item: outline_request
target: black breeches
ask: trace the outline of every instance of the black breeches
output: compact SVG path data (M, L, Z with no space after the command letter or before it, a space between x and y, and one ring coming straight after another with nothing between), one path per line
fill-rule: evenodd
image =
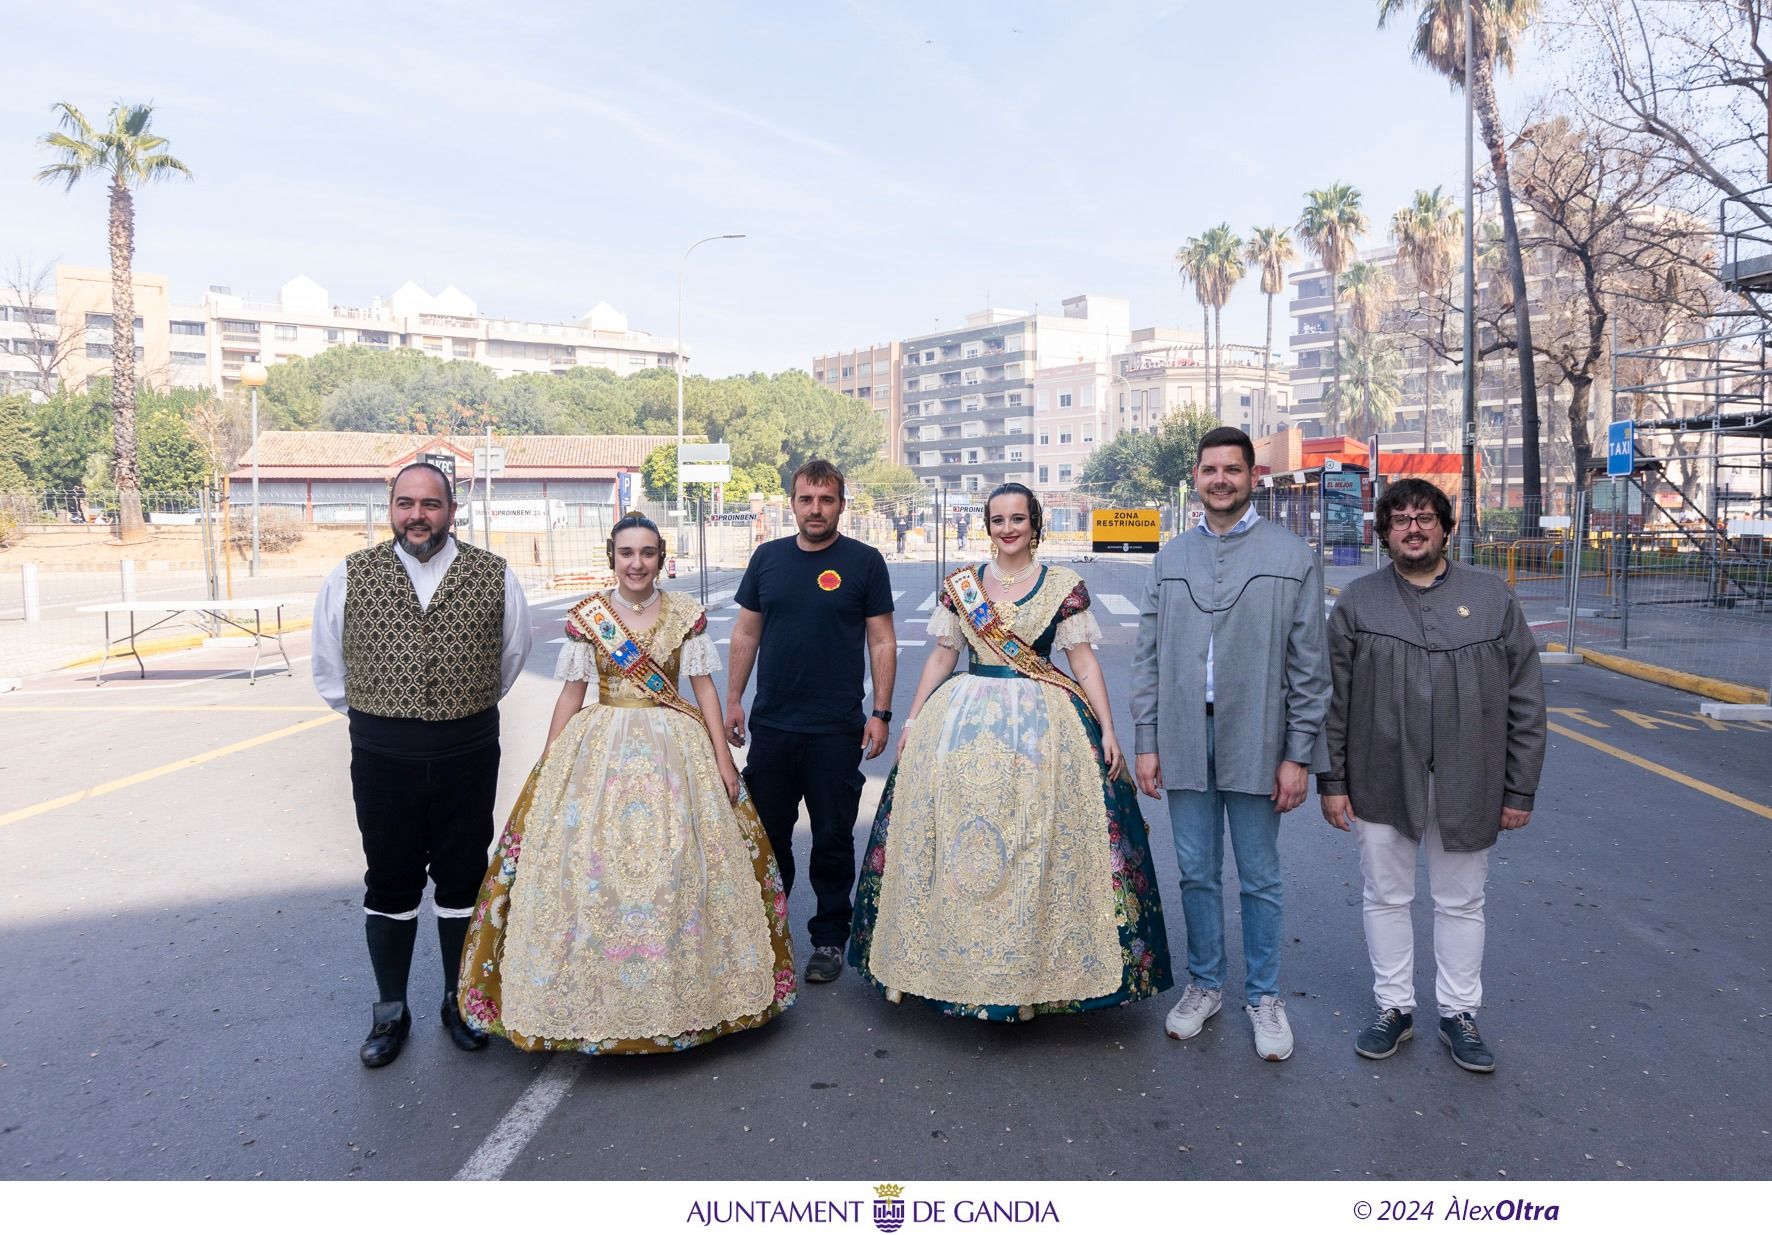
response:
M350 777L366 863L364 908L377 914L406 915L420 907L427 877L435 883L434 902L440 910L472 908L485 873L494 833L493 811L501 747L495 742L477 750L440 759L393 758L353 747Z

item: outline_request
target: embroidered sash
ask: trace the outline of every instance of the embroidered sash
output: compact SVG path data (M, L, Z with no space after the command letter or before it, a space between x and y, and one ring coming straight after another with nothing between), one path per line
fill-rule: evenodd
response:
M1076 681L1060 671L1011 628L1003 619L984 593L977 575L969 568L963 568L950 574L944 582L944 589L976 636L1025 677L1062 689L1080 701L1093 720L1094 714L1083 691Z
M659 705L670 708L702 722L701 712L681 697L674 686L616 615L604 595L594 594L574 608L574 615L582 615L589 628L588 632L626 680Z

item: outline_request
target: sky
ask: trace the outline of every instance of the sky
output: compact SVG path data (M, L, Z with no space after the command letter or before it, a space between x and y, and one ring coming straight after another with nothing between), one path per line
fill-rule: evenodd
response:
M1174 271L1175 247L1207 227L1294 223L1307 190L1341 180L1360 188L1376 234L1416 188L1461 184L1463 104L1438 76L1410 61L1407 29L1377 30L1373 0L1176 0L692 3L373 3L165 0L139 5L64 0L10 10L7 88L0 92L0 265L105 264L106 192L95 182L68 191L34 181L57 101L74 102L96 123L116 100L153 103L157 130L195 175L139 193L137 270L169 276L175 302L194 303L212 283L263 301L298 273L320 282L335 304L364 306L410 279L433 293L455 284L488 316L570 322L603 300L626 312L632 328L675 337L682 252L701 236L738 231L747 238L701 245L688 260L683 329L694 371L713 375L810 367L812 356L957 325L985 305L1056 312L1062 299L1085 292L1128 298L1134 325L1199 326L1199 307ZM1253 277L1238 287L1224 313L1225 341L1261 344L1267 308ZM1530 55L1505 91L1521 97L1538 69Z

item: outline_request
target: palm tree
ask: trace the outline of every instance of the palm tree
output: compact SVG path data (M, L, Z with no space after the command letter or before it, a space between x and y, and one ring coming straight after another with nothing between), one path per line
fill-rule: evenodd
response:
M1362 210L1359 190L1336 181L1327 189L1306 191L1307 203L1294 229L1303 245L1317 257L1327 274L1330 284L1335 388L1339 388L1341 377L1341 342L1339 300L1338 296L1340 276L1354 258L1357 238L1367 232L1368 222ZM1339 398L1331 406L1331 430L1339 430Z
M1435 294L1449 281L1452 267L1453 246L1462 228L1462 212L1437 186L1431 190L1416 190L1411 205L1397 211L1392 220L1392 236L1398 247L1399 257L1407 263L1413 275L1418 296L1427 297ZM1423 346L1425 364L1422 423L1423 452L1432 450L1431 423L1435 386L1437 354L1433 346Z
M1390 292L1390 279L1384 268L1372 262L1359 261L1350 265L1339 281L1339 299L1348 302L1350 322L1358 332L1370 335L1378 332L1383 324L1384 312Z
M1178 267L1178 273L1184 282L1192 284L1197 300L1201 305L1203 325L1203 357L1207 367L1206 382L1210 382L1211 331L1209 290L1212 280L1210 251L1203 237L1190 237L1175 253L1174 258Z
M1216 415L1223 421L1222 388L1222 343L1221 312L1235 286L1246 275L1247 267L1243 252L1243 243L1226 222L1207 230L1201 238L1206 254L1207 293L1213 312L1214 360L1216 375L1214 382Z
M1464 0L1378 0L1379 27L1410 9L1415 19L1414 57L1448 78L1455 88L1468 86L1488 152L1497 190L1513 291L1521 397L1523 533L1536 536L1542 496L1539 450L1540 427L1530 323L1530 309L1504 143L1505 137L1494 87L1495 65L1511 72L1514 62L1513 42L1539 14L1540 0L1471 0L1472 81L1464 82Z
M1247 261L1261 270L1260 288L1267 298L1267 326L1263 366L1264 411L1272 413L1271 369L1274 299L1285 288L1285 268L1296 256L1289 231L1283 226L1261 227L1257 226L1245 247L1244 254Z
M1349 413L1358 413L1357 428L1362 439L1393 425L1402 386L1400 353L1383 335L1355 330L1343 343L1342 366L1345 384L1337 388L1337 403L1346 402Z
M77 108L66 102L57 104L59 131L45 135L40 142L61 157L36 173L37 181L61 181L69 191L83 178L103 176L109 180L109 245L112 279L112 388L114 475L118 494L120 539L126 543L143 540L147 535L142 517L135 423L136 387L132 266L135 246L134 187L191 172L182 162L165 152L166 139L150 131L152 105L114 105L108 130L95 129Z

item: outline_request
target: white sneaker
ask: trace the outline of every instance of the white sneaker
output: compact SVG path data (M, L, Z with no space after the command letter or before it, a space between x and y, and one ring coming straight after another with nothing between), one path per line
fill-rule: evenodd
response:
M1270 1061L1284 1061L1293 1053L1294 1041L1282 1000L1275 996L1263 996L1256 1005L1247 1006L1246 1010L1253 1024L1256 1052L1264 1059Z
M1222 993L1216 989L1209 989L1190 983L1184 990L1182 997L1166 1017L1165 1029L1168 1036L1178 1040L1186 1040L1198 1035L1202 1030L1206 1021L1219 1012L1222 1005Z

